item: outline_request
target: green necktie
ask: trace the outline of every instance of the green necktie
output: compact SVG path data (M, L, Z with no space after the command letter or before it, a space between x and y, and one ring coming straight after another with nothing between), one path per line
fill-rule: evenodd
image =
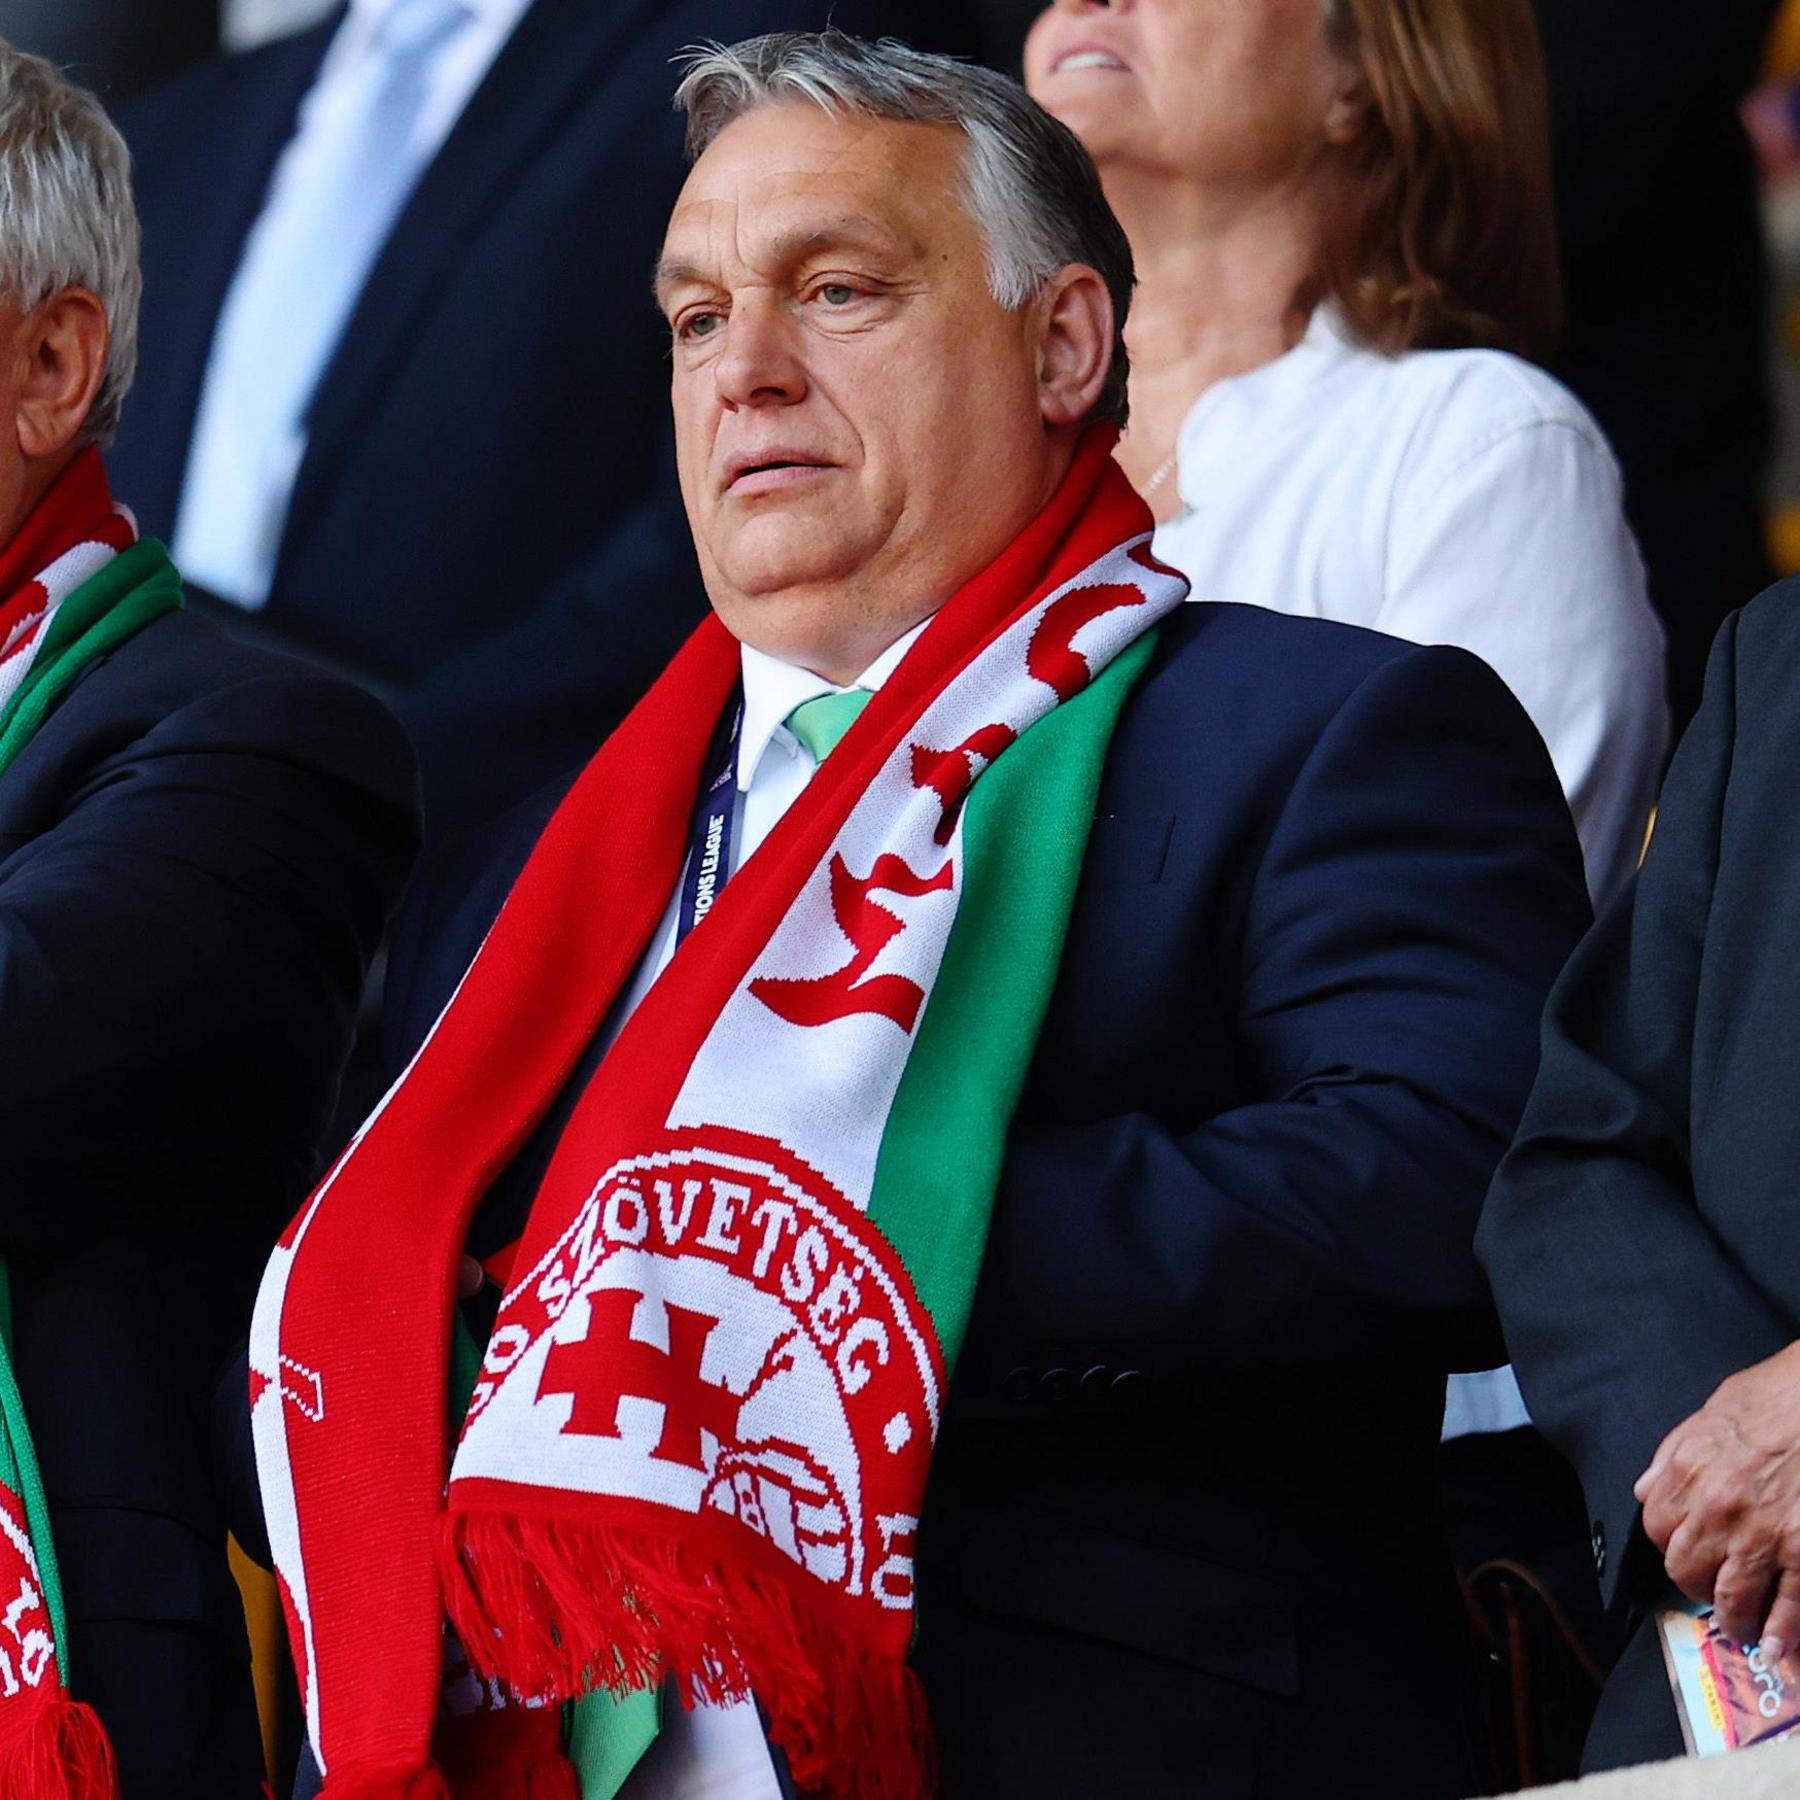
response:
M660 1733L661 1694L656 1688L643 1688L615 1698L606 1689L597 1689L580 1698L572 1708L567 1755L576 1768L581 1800L614 1800Z
M817 765L821 765L842 740L872 697L870 689L854 688L846 691L829 693L804 702L789 713L784 721L787 728L806 749Z

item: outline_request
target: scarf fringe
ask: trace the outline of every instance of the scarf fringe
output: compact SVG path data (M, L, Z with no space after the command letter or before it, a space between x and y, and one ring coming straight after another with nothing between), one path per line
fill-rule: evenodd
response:
M808 1800L926 1800L937 1791L935 1749L923 1688L905 1660L833 1629L784 1571L759 1571L659 1533L482 1510L451 1514L440 1537L440 1571L447 1612L466 1655L479 1673L518 1692L568 1701L598 1686L622 1694L672 1679L691 1704L726 1705L755 1697L769 1715L771 1735L786 1755L797 1787Z
M103 1724L91 1707L65 1698L52 1700L33 1717L16 1739L0 1747L0 1794L11 1800L118 1800L119 1788L114 1754Z
M328 1775L317 1800L453 1800L452 1792L442 1772L433 1764L406 1763L348 1769Z

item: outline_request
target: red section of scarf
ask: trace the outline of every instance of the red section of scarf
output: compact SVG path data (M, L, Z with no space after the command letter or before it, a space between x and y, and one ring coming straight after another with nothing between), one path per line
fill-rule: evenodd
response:
M790 1569L753 1559L689 1521L681 1544L643 1503L493 1483L456 1483L446 1527L443 1483L449 1457L443 1402L457 1260L473 1209L565 1084L646 949L679 871L710 732L737 680L738 644L709 618L584 772L551 820L437 1032L362 1140L326 1184L337 1187L308 1223L287 1282L282 1353L321 1375L317 1424L290 1419L286 1430L311 1618L311 1665L331 1800L437 1795L424 1781L439 1690L441 1616L446 1597L472 1663L523 1693L574 1693L611 1654L707 1686L721 1649L706 1629L724 1601L732 1626L725 1691L753 1685L806 1793L911 1796L929 1791L929 1728L918 1684L904 1661L911 1615L889 1613L876 1636L803 1590ZM528 1267L567 1223L611 1147L654 1140L707 1032L904 731L973 657L1049 590L1149 524L1148 514L1109 458L1114 433L1092 431L1046 509L995 562L942 608L908 657L683 948L678 968L651 989L583 1094L542 1185L516 1266Z
M7 1486L0 1487L0 1637L0 1793L8 1800L117 1800L118 1789L112 1749L98 1716L88 1706L71 1701L64 1685L43 1583L24 1550L27 1514L23 1503Z
M0 554L0 663L26 651L35 642L49 598L38 577L68 551L85 542L98 541L120 551L130 548L137 536L130 520L115 508L100 452L92 446L82 451L54 483Z

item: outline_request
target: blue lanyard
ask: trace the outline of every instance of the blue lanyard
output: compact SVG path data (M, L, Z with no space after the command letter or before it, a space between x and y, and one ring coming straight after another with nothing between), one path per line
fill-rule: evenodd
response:
M736 707L718 769L701 796L694 817L679 903L675 944L677 948L710 910L735 864L743 794L737 784L737 767L744 710L741 701Z

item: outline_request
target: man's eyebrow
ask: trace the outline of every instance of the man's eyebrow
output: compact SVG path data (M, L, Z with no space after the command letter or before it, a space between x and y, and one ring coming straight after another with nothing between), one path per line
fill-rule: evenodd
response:
M848 215L824 226L796 227L771 239L762 252L766 259L779 265L793 264L817 253L842 247L886 254L917 254L920 247L885 224L862 215ZM653 276L653 292L659 299L668 289L685 283L707 286L715 279L703 270L677 256L659 260Z
M653 273L652 288L653 296L659 299L667 289L684 283L704 285L706 277L696 266L679 259L665 258L658 261Z

